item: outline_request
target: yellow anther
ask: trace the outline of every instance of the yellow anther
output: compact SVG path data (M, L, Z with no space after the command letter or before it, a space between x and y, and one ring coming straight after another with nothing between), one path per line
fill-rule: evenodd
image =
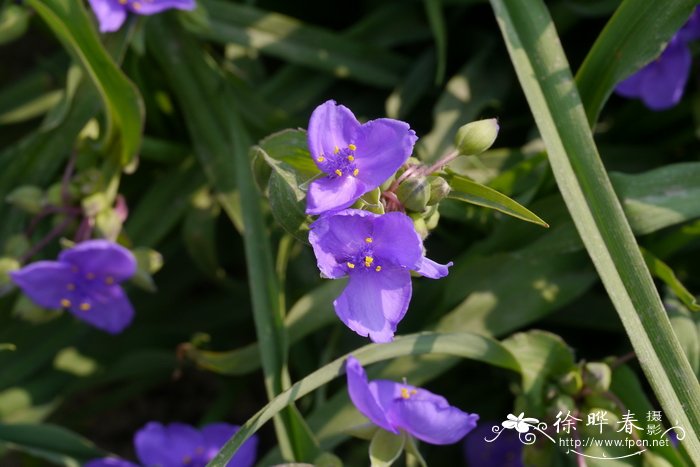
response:
M365 242L368 243L372 243L373 241L372 237L367 237L366 239L365 237Z
M335 146L334 149L334 154L338 154L340 151L339 147L337 146Z
M347 155L347 160L351 162L353 162L355 160L354 156L350 155L348 157Z
M369 256L365 256L364 263L366 267L370 267L374 260L373 257Z
M75 284L71 283L68 283L66 287L67 290L72 291L76 289Z
M342 171L339 169L337 169L334 171L337 176L342 176Z
M355 168L357 169L354 169L353 174L353 176L357 176L359 172L359 169Z
M347 265L350 269L354 269L355 268L355 264L350 262L345 263L347 264Z
M325 157L321 156L320 156L316 159L320 164L320 162L324 162L325 161Z
M406 400L410 398L411 394L407 388L401 388L401 397Z
M192 461L192 457L187 455L185 456L184 456L182 460L184 466L185 465L189 465Z
M132 6L135 10L137 10L141 9L141 4L138 2L134 2L133 1Z
M67 308L71 306L71 301L65 298L61 300L60 303L63 308Z
M126 0L119 0L119 4L124 5L125 5L129 2Z
M91 305L89 303L85 302L84 302L80 304L80 310L83 311L88 311L91 309Z
M355 151L357 148L354 144L350 144L349 146L348 144L348 149L352 150L350 151Z
M111 285L115 282L113 277L111 276L107 276L105 279L105 283L109 285Z
M376 266L375 270L376 272L380 272L382 268L380 267L382 266Z
M85 277L89 280L93 280L95 278L95 274L93 273L87 273Z

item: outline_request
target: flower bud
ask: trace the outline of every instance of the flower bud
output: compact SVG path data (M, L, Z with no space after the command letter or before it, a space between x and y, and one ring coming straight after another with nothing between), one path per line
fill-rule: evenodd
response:
M455 138L455 143L460 154L465 155L478 155L490 148L493 144L498 134L499 126L496 118L475 121L462 126L457 132Z
M435 205L428 208L423 215L423 218L425 219L427 230L431 231L437 227L440 218L440 214L437 206Z
M570 371L560 378L558 382L559 386L563 392L569 395L573 396L579 393L583 386L583 381L579 370L575 369Z
M28 186L22 186L12 191L6 198L7 202L24 211L31 214L36 214L41 210L43 203L43 191L38 187L26 185Z
M431 206L436 204L447 196L451 190L451 188L446 180L441 177L437 176L429 176L428 179L430 190L430 197L428 203Z
M583 382L585 387L591 390L592 393L599 394L608 390L611 383L611 369L607 364L599 362L594 362L590 363L586 363L584 367L583 376Z
M428 203L430 196L430 186L425 177L421 176L412 177L412 176L402 182L398 187L396 191L396 195L406 209L415 212L420 212L424 210Z

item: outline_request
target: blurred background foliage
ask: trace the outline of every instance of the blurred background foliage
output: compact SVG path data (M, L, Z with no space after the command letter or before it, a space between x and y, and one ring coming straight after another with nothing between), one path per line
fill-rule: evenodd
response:
M252 203L235 164L252 164L246 148L274 132L305 126L315 105L331 98L350 107L361 120L387 116L408 121L420 137L414 156L432 162L451 149L455 131L476 118L498 117L501 130L493 150L457 161L450 168L518 200L550 225L548 229L452 199L440 204L441 223L425 242L432 259L456 264L442 281L417 280L409 312L399 328L401 335L424 330L473 332L503 340L520 362L542 378L534 388L511 372L476 362L432 355L407 357L370 367L370 377L403 378L448 397L452 404L496 423L517 406L529 408L528 416L551 417L561 378L580 361L600 361L613 355L611 392L641 413L658 406L633 357L628 338L581 242L557 188L544 148L488 3L474 0L347 2L305 2L200 0L197 11L131 18L120 32L96 39L90 10L63 13L91 54L80 57L68 34L56 34L39 13L61 1L0 2L0 289L0 343L14 343L15 348L0 348L0 464L36 466L47 459L68 465L97 456L102 450L131 457L131 434L149 420L202 424L220 419L241 424L266 403L248 281L267 277L246 269L242 232L249 227L241 203ZM665 112L650 112L640 102L611 97L594 128L597 145L634 233L645 250L676 331L696 374L700 371L700 336L692 291L700 289L698 253L700 246L700 94L695 71L681 104ZM102 334L67 316L37 309L8 285L6 275L63 217L52 212L33 227L31 221L56 191L65 168L73 156L77 164L69 204L92 212L99 232L137 249L141 266L137 282L127 290L137 312L133 325L118 337ZM280 316L288 338L274 344L288 361L288 373L294 382L339 356L366 343L335 319L331 302L343 285L320 279L311 250L280 227L280 216L299 207L265 194L252 200L272 243L272 263L281 291ZM349 404L343 383L333 383L300 400L297 406L323 450L332 450L350 466L366 463L365 442L345 442L344 429L363 420ZM546 2L573 70L577 69L620 2L613 0L554 0ZM421 448L431 465L458 465L462 446ZM272 426L262 429L261 465L277 460ZM572 463L572 457L531 450L541 466ZM116 184L129 209L123 225L114 207ZM677 453L661 450L643 457L661 456L674 465L684 465ZM39 256L52 259L61 246L54 240ZM562 366L541 355L566 355ZM17 188L36 190L18 201ZM123 71L109 69L110 55Z

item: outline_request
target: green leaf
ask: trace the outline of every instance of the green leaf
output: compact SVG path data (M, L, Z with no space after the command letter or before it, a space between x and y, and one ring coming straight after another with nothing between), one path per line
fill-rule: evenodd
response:
M646 264L652 275L664 282L683 303L687 307L692 311L700 311L700 305L694 295L686 289L669 266L643 247L641 251Z
M653 232L667 226L687 221L700 216L700 207L697 202L700 192L700 186L697 182L700 177L700 163L696 162L671 164L639 174L610 173L610 178L621 202L627 218L632 226L635 233L639 235Z
M675 333L695 373L700 375L700 333L697 324L697 314L692 313L681 303L677 300L670 298L665 298L664 303L668 311L669 318Z
M370 443L369 452L371 467L390 467L402 454L406 441L406 434L402 433L397 435L381 429L375 433Z
M668 41L685 22L697 4L696 0L668 0L663 2L643 0L624 0L617 9L593 45L576 75L576 82L590 125L594 125L602 108L617 84L660 55Z
M321 328L335 322L336 318L332 304L333 300L339 295L346 284L342 279L332 281L326 281L321 285L302 297L294 304L285 318L285 324L291 345ZM200 366L214 372L229 375L242 375L257 370L260 366L260 353L259 344L255 343L238 349L224 352L207 351L195 348L187 348L187 355Z
M87 460L104 457L105 453L88 440L64 428L55 425L45 424L32 425L28 424L0 424L0 444L5 444L9 447L29 453L61 465L77 467Z
M444 18L442 12L441 0L424 0L424 4L431 29L435 42L435 47L437 51L437 66L435 74L435 84L441 84L444 79L447 59L447 32Z
M700 461L700 386L674 333L650 275L598 154L574 80L547 8L542 1L520 2L507 2L503 0L490 0L523 89L547 149L554 176L581 237L617 311L649 381L668 416L687 429L688 435L683 442L696 463Z
M243 126L236 110L238 104L220 70L203 54L198 42L160 18L152 18L147 35L148 46L156 50L159 63L170 79L178 101L184 110L185 118L203 169L218 194L217 198L230 219L243 234L248 276L253 305L253 314L258 340L265 343L260 350L267 394L270 399L288 387L289 381L286 362L288 341L283 321L284 310L280 309L280 285L275 272L267 229L263 218L261 200L255 186L248 152L251 141L247 131ZM290 407L276 421L276 434L286 456L291 459L312 460L319 452L316 442L296 409Z
M422 161L433 162L454 149L454 137L457 131L463 124L475 120L480 114L484 108L503 98L510 87L511 81L508 73L503 69L501 61L497 59L494 50L495 44L491 41L486 40L479 46L480 51L461 68L458 73L451 77L446 84L443 92L433 110L433 126L430 132L417 141L415 152Z
M198 16L191 15L184 18L186 27L199 36L222 43L238 43L282 59L330 73L341 78L348 78L371 85L389 87L396 84L408 63L403 57L365 43L361 39L350 40L326 30L305 24L287 16L258 9L253 7L216 0L201 1L206 14Z
M14 351L16 350L16 346L14 344L10 343L0 343L0 351Z
M364 365L408 355L437 354L444 354L477 360L496 366L518 372L520 368L515 358L503 345L492 339L472 333L423 333L399 337L389 344L370 344L355 350L351 353ZM272 400L243 425L239 431L225 444L217 455L207 466L211 467L223 467L234 454L241 444L259 429L267 421L289 404L308 394L341 375L348 353L312 373L293 385L287 390Z
M515 413L524 412L531 416L540 417L544 416L544 409L545 387L548 382L557 380L575 367L574 357L572 351L560 337L554 334L543 331L534 330L529 332L516 334L503 341L503 345L508 348L518 361L522 372L522 386L523 396L516 403Z
M8 43L23 35L26 31L29 23L29 13L28 9L18 5L6 4L0 10L0 45Z
M460 175L453 174L449 174L444 177L452 189L448 195L448 199L453 199L493 209L513 217L545 227L550 226L538 216L509 197L487 186L480 184Z
M120 156L121 163L126 166L138 153L141 142L144 110L142 100L137 89L128 79L102 45L93 24L82 3L71 0L28 0L27 4L36 10L66 47L84 67L101 96L107 113L108 123L105 143L115 144Z

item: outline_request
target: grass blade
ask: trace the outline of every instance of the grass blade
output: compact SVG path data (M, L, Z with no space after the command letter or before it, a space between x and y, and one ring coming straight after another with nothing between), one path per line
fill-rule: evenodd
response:
M668 418L683 426L688 434L683 442L695 463L700 463L700 386L676 337L600 158L591 133L583 106L553 23L546 7L542 1L519 2L510 0L490 0L519 79L546 146L553 172L574 222L628 334L644 371Z

